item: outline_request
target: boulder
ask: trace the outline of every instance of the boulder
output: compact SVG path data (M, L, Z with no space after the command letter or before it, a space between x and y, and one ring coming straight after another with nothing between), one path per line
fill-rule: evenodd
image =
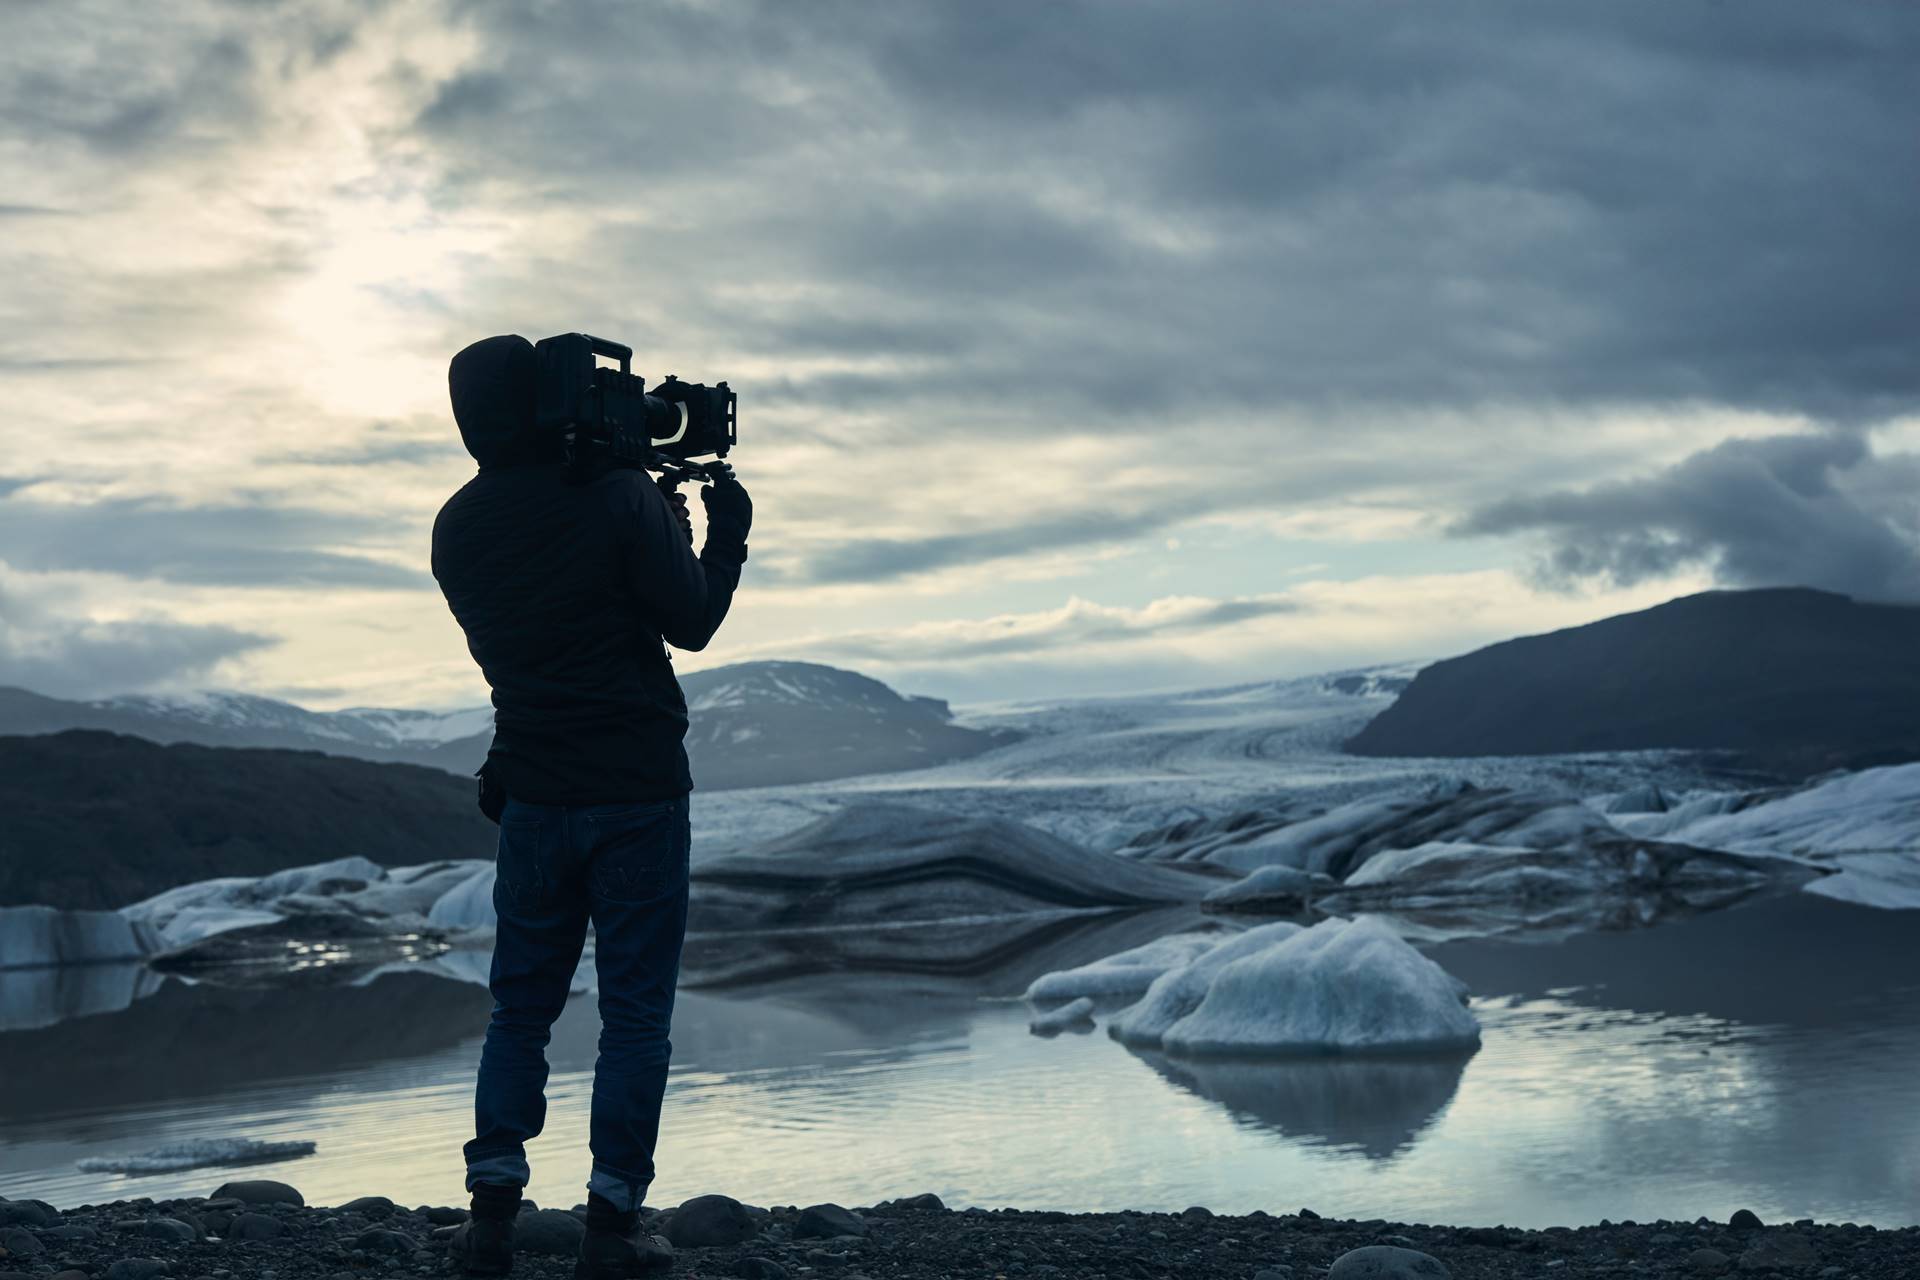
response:
M358 1213L375 1218L383 1218L391 1214L396 1206L388 1197L375 1195L359 1197L337 1207L338 1212Z
M1335 1260L1328 1272L1327 1280L1450 1280L1450 1271L1438 1259L1418 1251L1392 1245L1371 1245L1349 1251Z
M515 1222L514 1239L516 1251L560 1257L574 1257L587 1230L581 1220L564 1209L540 1209L519 1215Z
M684 1202L673 1212L666 1229L667 1238L676 1248L727 1246L742 1243L754 1237L760 1227L742 1203L726 1195L710 1194L695 1197Z
M304 1206L305 1202L300 1192L288 1184L271 1180L247 1180L224 1183L213 1194L213 1199L229 1198L253 1205L280 1204Z
M868 1226L861 1217L844 1207L829 1203L821 1203L803 1209L795 1225L794 1232L795 1239L818 1238L829 1238L842 1235L866 1236Z

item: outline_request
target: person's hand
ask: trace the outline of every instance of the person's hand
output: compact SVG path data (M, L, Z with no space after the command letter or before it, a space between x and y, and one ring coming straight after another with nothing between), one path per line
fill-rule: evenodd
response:
M671 488L662 477L660 484L663 494L666 498L671 512L681 525L691 546L694 537L689 508L686 496L675 488Z
M702 488L702 498L707 517L710 537L715 530L744 544L752 523L752 502L744 486L729 473Z

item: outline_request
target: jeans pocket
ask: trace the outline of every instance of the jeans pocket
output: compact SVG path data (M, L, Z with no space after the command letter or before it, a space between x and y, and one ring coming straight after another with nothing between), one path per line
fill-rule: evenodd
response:
M496 861L495 902L497 912L533 912L543 909L548 902L550 881L542 848L543 823L536 819L509 819L501 823Z
M686 883L689 844L687 809L684 799L643 806L630 806L589 816L594 831L591 876L594 895L604 901L630 904L650 902L679 889Z

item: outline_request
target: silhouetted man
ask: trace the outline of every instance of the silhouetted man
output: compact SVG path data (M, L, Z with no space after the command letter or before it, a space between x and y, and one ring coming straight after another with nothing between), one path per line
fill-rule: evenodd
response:
M602 1026L592 1094L588 1225L575 1276L595 1280L671 1264L666 1242L638 1233L638 1212L650 1182L670 1050L668 1034L686 918L691 780L683 744L688 714L665 648L703 649L727 613L746 553L752 503L736 480L705 487L707 543L696 559L684 498L667 496L642 470L610 469L584 482L567 474L558 437L535 430L536 354L524 337L502 336L475 343L452 359L449 376L453 413L479 473L444 504L433 530L432 570L493 692L495 735L481 776L483 805L500 823L494 903L499 920L489 984L495 1002L478 1073L475 1138L464 1147L473 1216L450 1243L469 1273L503 1274L511 1266L513 1223L529 1173L524 1144L543 1129L549 1029L562 1010L592 921Z

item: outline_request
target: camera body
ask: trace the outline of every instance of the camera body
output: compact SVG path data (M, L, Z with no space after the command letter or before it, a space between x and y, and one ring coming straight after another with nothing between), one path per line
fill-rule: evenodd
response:
M561 435L568 469L580 475L620 466L648 469L675 481L709 479L726 470L725 462L701 463L693 461L710 455L722 460L737 441L737 396L724 381L714 386L683 383L670 375L649 394L642 379L631 372L631 348L580 332L548 337L534 344L538 370L537 428ZM618 370L596 364L596 355L619 361Z

